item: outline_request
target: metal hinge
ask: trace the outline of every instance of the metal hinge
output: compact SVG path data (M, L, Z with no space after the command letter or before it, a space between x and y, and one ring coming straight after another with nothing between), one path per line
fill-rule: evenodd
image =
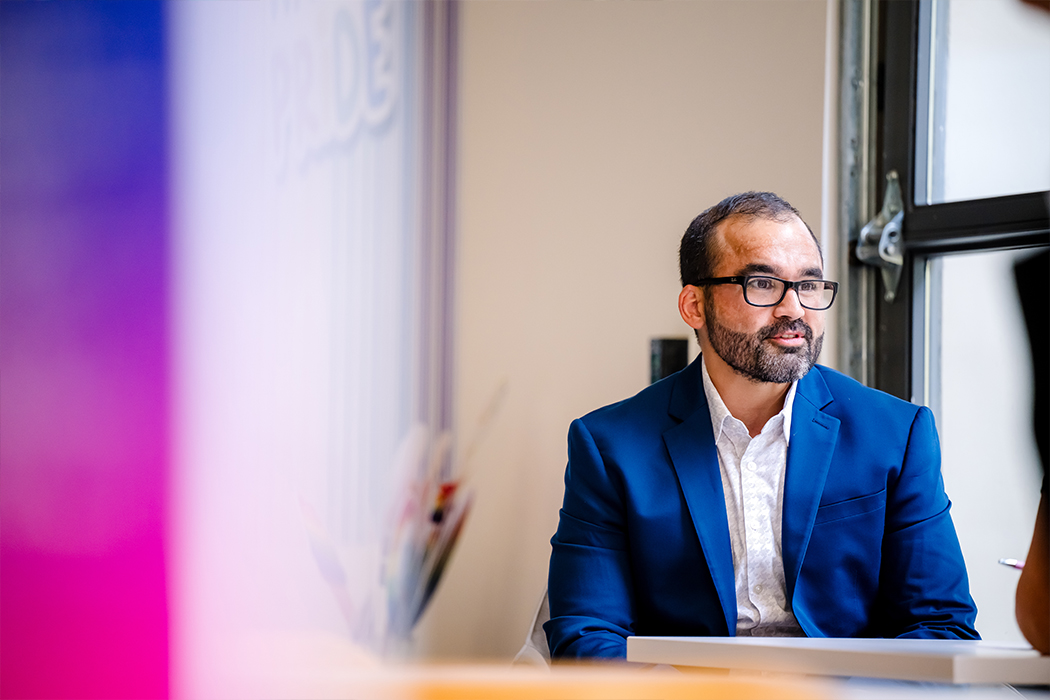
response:
M903 267L904 247L902 236L904 209L899 179L896 171L890 171L886 177L886 188L881 211L861 229L856 249L857 258L864 263L881 269L885 289L884 297L887 302L892 302L895 298Z

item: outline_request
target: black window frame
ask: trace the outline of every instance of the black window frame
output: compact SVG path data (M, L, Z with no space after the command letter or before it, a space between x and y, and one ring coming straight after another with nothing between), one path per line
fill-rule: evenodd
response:
M877 388L907 400L917 400L914 367L926 338L915 336L916 315L922 312L915 295L923 292L917 273L930 255L971 251L1010 249L1050 245L1050 221L1046 191L938 204L915 204L915 191L919 72L921 3L896 0L875 0L874 72L875 94L873 179L876 212L881 208L887 172L897 171L904 200L903 238L905 247L903 272L895 301L885 300L881 278L877 283L877 293L870 295L872 323L869 383ZM862 265L853 253L849 264Z

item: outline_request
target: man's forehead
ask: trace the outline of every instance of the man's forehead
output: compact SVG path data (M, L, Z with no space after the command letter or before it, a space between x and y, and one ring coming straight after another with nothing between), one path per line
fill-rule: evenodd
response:
M725 261L747 266L767 266L792 261L812 267L822 268L822 257L818 246L809 230L799 217L793 214L780 220L736 215L729 217L718 225L716 255L718 259L733 258Z

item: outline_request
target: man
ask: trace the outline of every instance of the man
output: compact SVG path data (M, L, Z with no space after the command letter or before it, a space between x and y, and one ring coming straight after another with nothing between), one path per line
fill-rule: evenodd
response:
M938 441L931 412L864 386L816 363L823 342L825 312L834 299L838 284L823 280L822 256L815 237L793 207L773 194L748 192L722 201L695 218L681 241L679 313L697 335L702 355L684 370L619 403L595 411L571 424L564 502L552 547L549 577L550 621L544 625L553 658L624 658L628 635L895 637L977 638L974 606L940 474Z

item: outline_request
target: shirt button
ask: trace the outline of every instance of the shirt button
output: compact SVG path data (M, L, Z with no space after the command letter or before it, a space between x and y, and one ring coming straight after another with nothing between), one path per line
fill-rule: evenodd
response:
M753 589L755 593L760 593L763 591L763 587L761 584L757 584Z
M755 471L757 470L757 466L755 462L751 461L746 464L747 468L751 471Z

